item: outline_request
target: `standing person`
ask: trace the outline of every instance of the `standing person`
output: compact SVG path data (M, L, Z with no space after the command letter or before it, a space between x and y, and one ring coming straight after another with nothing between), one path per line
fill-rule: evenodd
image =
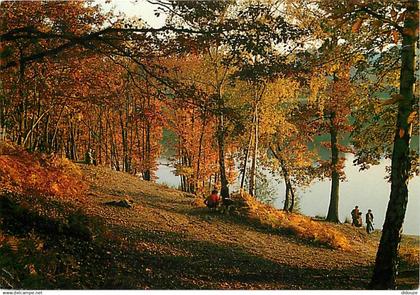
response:
M367 223L366 229L368 234L369 234L374 231L373 224L373 218L374 220L373 214L371 209L369 209L367 214L366 215L366 225Z
M360 227L362 225L358 223L360 222L359 221L360 213L359 208L358 206L354 206L356 207L351 211L352 221L352 226Z
M362 213L360 210L359 213L357 227L362 227L363 223L362 218Z

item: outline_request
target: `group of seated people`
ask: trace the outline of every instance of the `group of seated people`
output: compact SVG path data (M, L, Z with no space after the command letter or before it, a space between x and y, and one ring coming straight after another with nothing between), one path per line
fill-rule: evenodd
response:
M223 205L223 209L227 209L227 212L231 212L230 210L234 209L233 208L234 201L230 198L223 198L222 200L218 193L218 190L214 189L213 189L210 195L204 201L207 207L211 209L215 209L219 207L219 205Z
M221 200L217 190L212 190L211 194L210 195L204 202L208 208L217 208L219 205Z

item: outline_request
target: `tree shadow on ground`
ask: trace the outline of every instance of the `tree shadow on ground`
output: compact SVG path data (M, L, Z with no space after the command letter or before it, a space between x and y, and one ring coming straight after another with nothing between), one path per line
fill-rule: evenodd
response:
M294 266L274 261L251 253L237 245L218 242L212 242L193 239L184 234L166 231L149 230L118 225L109 225L104 217L98 218L94 222L103 228L94 230L98 236L91 240L76 236L59 234L44 229L39 231L39 223L30 223L25 232L35 232L44 240L44 246L39 255L47 253L52 260L35 262L39 276L43 276L42 269L50 270L49 275L43 277L43 281L22 281L20 288L34 289L39 288L62 289L287 289L291 290L304 289L310 290L317 289L366 289L371 273L371 267L358 267L330 269L322 269ZM217 219L232 220L230 216L216 216ZM13 254L11 249L7 254Z
M175 212L179 214L192 216L203 222L211 224L212 221L217 220L227 224L232 224L244 227L248 227L248 229L265 234L281 235L287 237L290 241L300 245L311 246L321 248L331 248L331 247L305 239L298 237L295 233L290 230L281 228L273 228L263 224L259 221L244 216L232 214L222 213L218 210L211 210L206 207L196 207L189 205L181 207L174 207L169 209L164 205L158 203L146 204L153 208L169 212Z
M129 244L131 249L135 248L135 244L142 243L149 245L149 249L143 251L135 250L130 250L135 259L127 261L131 268L139 270L138 276L139 280L145 280L140 284L155 289L263 289L361 289L366 288L369 268L360 268L337 270L333 270L293 267L289 265L280 263L252 254L237 246L212 242L186 239L183 235L171 232L157 231L147 231L140 229L129 229L116 225L113 230L124 236L131 236ZM144 268L145 272L140 271L139 266Z

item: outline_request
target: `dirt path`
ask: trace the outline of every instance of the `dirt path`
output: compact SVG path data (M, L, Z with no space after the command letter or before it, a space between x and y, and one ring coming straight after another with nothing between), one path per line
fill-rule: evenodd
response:
M379 235L378 233L368 237L362 229L356 229L348 225L338 225L352 242L353 250L346 252L308 244L297 238L257 226L239 218L212 212L192 205L193 200L181 192L148 182L141 181L132 176L104 168L81 165L85 178L91 183L89 204L86 209L91 214L105 221L121 239L132 256L127 268L132 269L139 281L132 287L145 288L170 288L183 289L187 288L266 289L362 289L366 287L370 277ZM136 205L131 209L108 206L102 203L112 200L119 200L125 198L132 199Z

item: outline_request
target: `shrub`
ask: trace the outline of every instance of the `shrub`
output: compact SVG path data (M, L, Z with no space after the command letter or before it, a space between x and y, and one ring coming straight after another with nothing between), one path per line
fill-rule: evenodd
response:
M419 252L417 247L412 247L407 246L403 247L400 247L399 252L399 257L402 262L407 264L408 265L413 267L418 268L420 261L420 257Z
M191 204L192 206L197 207L206 207L206 205L204 203L204 198L200 197L196 197L192 200Z
M6 142L0 142L0 179L1 187L5 190L20 193L43 196L52 196L63 199L76 198L81 198L88 186L81 180L81 173L78 167L69 160L53 155L49 155L37 153L30 153L19 147Z
M246 193L232 195L237 207L237 212L242 215L246 215L247 217L271 228L283 230L306 240L324 245L326 245L335 249L350 250L350 244L346 237L340 232L333 227L324 222L318 222L313 220L309 217L299 214L293 213L289 213L276 209L271 206L262 203Z

